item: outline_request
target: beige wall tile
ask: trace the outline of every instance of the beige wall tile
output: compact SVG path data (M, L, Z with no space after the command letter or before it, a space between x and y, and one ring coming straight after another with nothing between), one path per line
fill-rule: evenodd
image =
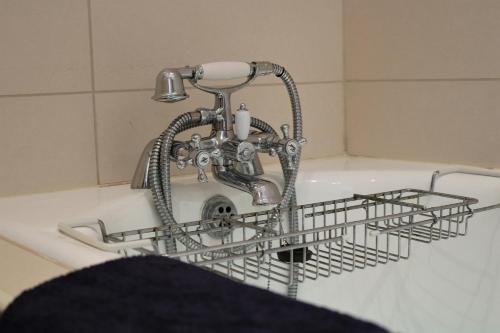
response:
M0 173L0 195L11 195L25 193L49 191L93 185L97 184L96 177L95 146L94 138L91 95L87 94L74 95L27 97L8 97L0 98L0 150L1 154Z
M124 0L110 1L92 1L92 17L95 63L97 89L136 89L153 88L155 75L163 68L190 65L214 61L234 60L241 61L264 60L274 61L286 66L298 82L309 82L341 80L343 76L342 53L342 0L317 0L305 1L276 0L272 1L214 0L210 1L196 0L148 0L144 1Z
M90 61L88 19L88 12L86 0L63 0L41 1L17 0L2 0L0 4L0 95L57 92L65 92L90 90Z
M102 184L130 180L143 148L148 141L159 134L176 117L182 113L193 110L197 107L212 105L212 96L192 89L188 91L192 97L186 101L173 104L162 104L150 100L151 92L100 93L96 95L98 130L99 169ZM302 101L304 121L304 135L309 141L305 148L304 158L331 156L343 152L343 97L342 84L303 84L298 86ZM269 122L278 129L283 122L291 123L291 113L286 89L280 85L272 86L255 86L244 89L233 96L233 103L235 107L241 102L245 102L253 115ZM192 130L180 138L186 139L195 131L208 135L208 127L203 130ZM186 172L193 172L192 168L187 168Z
M460 82L451 82L353 82L346 84L345 100L347 113L347 145L348 153L356 155L396 158L467 164L489 167L500 167L500 155L498 151L500 139L500 81L474 81Z
M301 100L303 123L303 135L308 141L303 150L302 158L317 158L337 155L344 153L344 129L343 85L339 83L330 83L328 84L299 84L298 88ZM246 103L253 116L260 118L271 124L281 135L280 126L285 122L292 126L292 115L288 95L284 86L256 86L251 89L243 90L232 99L236 107L240 100Z
M100 93L96 95L98 154L100 179L102 184L126 181L130 181L132 177L142 151L145 146L150 140L159 136L164 129L168 127L169 123L182 113L192 111L199 106L210 106L213 102L211 96L190 90L188 92L191 97L187 101L170 104L155 102L150 99L154 91L106 93ZM205 135L209 133L198 129L183 133L180 137L187 140L193 132L198 132ZM174 174L181 174L174 167ZM188 167L185 172L189 173Z
M348 0L344 2L345 56L345 76L347 80L362 79L454 78L500 78L500 43L498 43L498 32L500 28L500 0L426 0L412 1L390 0Z

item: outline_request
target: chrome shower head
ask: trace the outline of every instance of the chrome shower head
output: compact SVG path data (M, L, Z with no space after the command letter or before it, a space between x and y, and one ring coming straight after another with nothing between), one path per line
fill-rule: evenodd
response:
M183 100L190 96L186 94L183 82L183 75L179 69L173 69L165 68L157 75L155 93L151 98L156 101L171 103Z

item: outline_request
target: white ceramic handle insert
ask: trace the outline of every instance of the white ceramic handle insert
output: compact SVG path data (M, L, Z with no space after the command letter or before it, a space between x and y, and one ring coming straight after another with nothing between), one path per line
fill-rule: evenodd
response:
M246 108L245 104L241 104L239 109L235 112L235 118L234 129L235 133L239 140L246 140L248 137L250 129L251 122L251 118L250 113Z
M251 73L252 70L250 64L243 62L214 62L200 65L203 71L202 79L211 80L225 80L243 78L248 77Z

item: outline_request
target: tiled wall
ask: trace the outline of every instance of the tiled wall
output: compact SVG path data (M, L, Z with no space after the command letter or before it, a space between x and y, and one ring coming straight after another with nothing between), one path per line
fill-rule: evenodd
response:
M346 113L347 153L358 155L433 161L468 164L490 167L500 167L500 46L499 40L500 22L500 0L426 0L412 1L390 0L345 0L344 7L345 96Z
M310 139L303 156L310 158L335 155L344 152L342 29L342 0L293 1L287 0L207 0L54 0L50 1L0 0L0 154L0 195L12 195L129 181L144 145L180 113L213 104L209 96L191 89L189 100L175 104L163 104L150 101L157 72L164 67L224 60L270 60L284 65L294 76L302 98L306 138ZM233 103L246 102L251 112L277 126L290 118L288 96L279 81L265 78L234 96Z

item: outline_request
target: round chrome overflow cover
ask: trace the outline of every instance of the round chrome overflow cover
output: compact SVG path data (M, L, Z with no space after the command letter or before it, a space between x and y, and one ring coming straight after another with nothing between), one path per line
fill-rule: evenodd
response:
M223 223L222 219L236 215L237 215L237 211L235 206L233 202L228 198L222 195L215 195L205 201L204 205L202 209L202 219L205 220L211 219L218 220L211 223L203 223L202 226L204 230L206 230L208 235L215 238L222 238L230 234L232 230L230 226Z

